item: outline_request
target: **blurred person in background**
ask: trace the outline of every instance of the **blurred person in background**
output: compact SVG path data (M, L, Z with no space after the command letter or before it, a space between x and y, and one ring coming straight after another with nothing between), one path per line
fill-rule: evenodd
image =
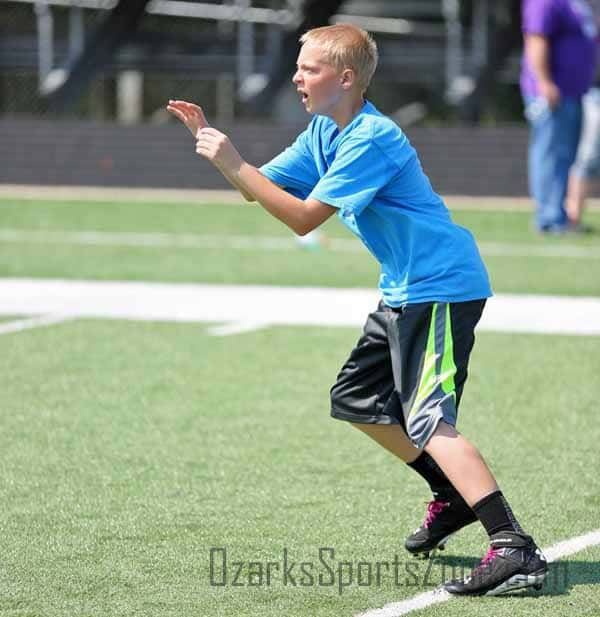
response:
M582 98L592 84L596 65L597 27L591 5L585 0L522 0L522 26L524 37L524 50L520 82L525 108L525 114L530 126L529 163L529 190L536 205L535 226L541 233L562 233L570 229L565 204L570 167L575 161L582 123Z
M583 100L583 125L576 160L570 172L566 204L566 208L570 230L579 233L591 232L593 228L581 222L586 200L590 193L592 180L600 178L600 87L595 87L588 92Z
M566 204L566 208L570 229L579 233L592 231L591 227L581 223L586 200L590 193L592 186L592 180L600 178L600 76L597 71L595 86L583 98L583 120L581 134L575 162L570 172ZM600 23L600 0L591 2L597 24ZM597 37L596 42L600 41Z

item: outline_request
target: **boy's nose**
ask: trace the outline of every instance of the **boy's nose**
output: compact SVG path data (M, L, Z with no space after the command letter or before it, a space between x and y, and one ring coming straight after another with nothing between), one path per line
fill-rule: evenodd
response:
M299 73L297 70L296 74L295 72L292 78L292 82L295 84L298 84L300 80Z

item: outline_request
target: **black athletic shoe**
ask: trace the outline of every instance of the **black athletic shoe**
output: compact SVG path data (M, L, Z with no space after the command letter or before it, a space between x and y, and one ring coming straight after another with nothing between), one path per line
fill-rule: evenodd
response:
M492 596L530 587L540 590L547 574L548 568L546 559L531 537L511 532L499 532L491 537L491 544L490 548L478 566L464 579L451 581L444 584L444 588L451 594L476 596L483 595Z
M415 555L421 554L428 558L430 552L436 549L443 550L449 537L467 525L477 520L476 516L473 511L463 499L457 493L447 501L435 500L428 503L426 517L422 525L412 534L405 539L405 549Z

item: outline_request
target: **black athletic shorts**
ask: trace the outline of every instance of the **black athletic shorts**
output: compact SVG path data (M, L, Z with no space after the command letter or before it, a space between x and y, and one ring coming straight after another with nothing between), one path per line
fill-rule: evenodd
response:
M416 447L423 448L442 420L451 425L456 425L457 410L467 375L468 360L474 343L474 329L480 318L485 304L485 299L455 303L432 302L406 305L395 310L380 302L377 310L369 315L360 338L340 372L331 390L331 415L335 418L356 423L381 424L401 424Z

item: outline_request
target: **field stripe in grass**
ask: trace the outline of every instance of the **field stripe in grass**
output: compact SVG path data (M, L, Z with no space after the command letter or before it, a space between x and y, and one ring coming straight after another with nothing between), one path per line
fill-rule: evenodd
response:
M564 244L540 245L536 246L507 243L479 242L478 245L482 254L488 256L511 257L529 257L552 258L600 259L600 247L586 246L579 246Z
M238 334L255 331L270 325L262 322L254 322L242 321L240 322L234 322L212 327L207 330L207 333L213 336L226 336Z
M450 600L454 597L440 587L432 591L420 594L402 602L390 603L381 608L369 610L355 617L399 617L430 606ZM600 545L600 529L560 542L543 550L548 562L553 562L593 546Z
M44 315L35 317L12 321L6 323L0 324L0 335L10 333L18 332L34 328L42 327L59 323L74 319L72 316L54 315Z
M340 288L213 285L107 281L32 279L0 279L0 315L68 315L79 318L126 319L151 321L203 322L215 324L236 324L340 327L362 327L368 313L374 310L381 298L377 289L344 289ZM600 335L600 298L539 295L500 294L490 299L478 329L483 331L581 335Z
M206 235L202 234L175 234L155 232L105 232L101 231L31 230L3 228L0 232L0 241L17 243L56 244L95 246L164 248L213 249L280 251L298 250L299 244L292 234L285 236ZM482 242L478 246L484 255L514 257L564 258L585 259L600 259L600 247L563 244L533 245L506 243ZM358 253L366 251L361 243L354 239L332 238L326 240L326 249L334 252L347 253Z
M217 204L241 207L250 206L237 190L229 189L191 189L126 187L32 185L3 184L0 187L0 199L38 200L59 201L100 201L108 203L118 201L149 203L189 203L199 206ZM510 211L531 212L533 203L529 197L522 196L442 195L443 199L447 206L453 210L493 211L500 212ZM589 210L600 208L600 200L592 197L588 201Z

